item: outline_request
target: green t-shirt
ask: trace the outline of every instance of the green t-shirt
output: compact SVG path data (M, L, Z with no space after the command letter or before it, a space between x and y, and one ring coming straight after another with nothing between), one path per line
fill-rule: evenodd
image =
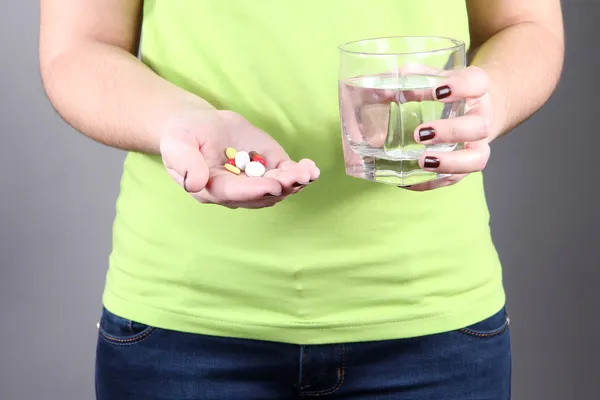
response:
M294 159L313 158L321 170L321 179L273 208L257 210L234 209L198 203L171 179L158 156L130 153L126 159L114 225L114 239L103 304L114 313L158 327L196 333L308 344L404 338L458 329L491 315L504 305L501 266L490 235L489 220L481 174L474 174L451 187L420 193L346 176L343 163L337 91L339 44L366 38L400 35L442 35L470 41L465 0L372 0L368 2L341 0L185 0L167 1L145 0L142 39L142 58L157 74L211 102L218 108L234 110L276 138Z

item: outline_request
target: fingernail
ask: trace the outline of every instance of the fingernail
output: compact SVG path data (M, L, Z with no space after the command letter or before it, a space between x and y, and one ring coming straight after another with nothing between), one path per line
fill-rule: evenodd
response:
M184 175L183 182L183 187L186 192L188 192L186 185L187 175L188 177L188 172L187 169Z
M296 182L291 186L295 188L302 186L303 186L303 184Z
M280 195L276 195L269 193L265 194L264 197L270 198L277 197Z
M423 128L419 130L419 138L420 142L430 140L434 138L436 134L434 129L432 128Z
M451 89L448 85L443 85L445 86L438 87L435 92L436 96L436 99L440 100L448 97L452 94L452 90Z
M425 157L424 162L424 167L427 168L436 168L440 166L440 160L436 157Z

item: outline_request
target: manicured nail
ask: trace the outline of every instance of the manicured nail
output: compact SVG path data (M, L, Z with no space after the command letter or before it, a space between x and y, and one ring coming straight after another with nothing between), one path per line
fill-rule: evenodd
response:
M452 94L452 90L451 89L447 84L436 89L435 93L436 95L436 99L440 100L448 97Z
M296 187L295 188L303 186L303 184L296 182L292 185L292 187Z
M419 138L420 142L430 140L434 138L436 134L435 130L432 128L423 128L419 130Z
M277 197L280 195L276 195L269 193L265 194L264 197L270 198Z
M183 187L186 192L188 192L186 185L187 175L188 177L188 171L186 171L184 175L183 182Z
M440 160L436 157L425 157L424 162L424 167L427 168L436 168L440 166Z

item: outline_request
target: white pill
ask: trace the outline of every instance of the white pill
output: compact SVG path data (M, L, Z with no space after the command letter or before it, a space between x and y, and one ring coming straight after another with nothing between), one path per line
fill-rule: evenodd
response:
M266 170L264 166L259 162L252 161L247 164L245 170L246 175L253 177L262 177L264 174Z
M242 151L238 151L235 157L235 161L236 167L243 171L246 167L246 165L250 162L250 158L248 152Z

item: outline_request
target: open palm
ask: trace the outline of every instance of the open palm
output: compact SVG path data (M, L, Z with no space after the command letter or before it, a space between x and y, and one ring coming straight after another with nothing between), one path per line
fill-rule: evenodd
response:
M189 113L174 118L167 126L161 140L161 153L164 165L175 181L202 203L217 204L232 208L262 208L274 205L318 178L320 173L314 162L308 159L304 159L297 162L291 160L283 148L268 134L254 126L239 114L228 111L210 111ZM224 166L227 160L224 152L227 147L248 151L257 151L265 158L267 171L263 177L249 177L244 174L236 175L226 170Z

